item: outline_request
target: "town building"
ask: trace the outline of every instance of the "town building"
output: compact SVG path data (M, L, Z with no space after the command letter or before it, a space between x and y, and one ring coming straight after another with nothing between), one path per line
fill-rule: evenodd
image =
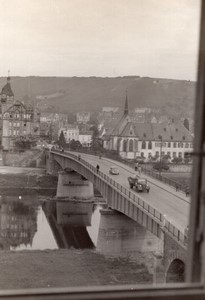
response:
M103 107L102 110L102 116L105 117L112 117L116 114L118 113L119 109L119 107Z
M79 133L79 141L82 145L84 147L89 147L91 146L92 138L92 131L83 131Z
M180 123L162 123L158 124L133 122L129 116L128 105L128 101L126 96L124 112L120 119L103 135L104 143L103 145L105 149L117 151L121 157L128 159L134 159L137 157L143 157L148 159L152 157L158 157L167 155L171 158L178 157L184 158L184 153L189 152L193 150L193 138L190 132Z
M31 104L27 105L20 101L14 99L14 94L11 88L10 81L10 77L8 77L6 85L2 89L0 96L1 104L1 126L2 130L1 134L2 140L2 146L4 150L10 150L14 149L15 144L15 140L19 137L24 137L31 136L35 138L40 136L40 113L37 109L36 111Z
M76 119L77 123L80 123L85 124L90 121L90 112L78 112L76 115Z
M64 127L62 127L60 128L58 136L60 136L61 132L63 132L65 139L66 143L68 143L72 140L76 140L75 141L79 140L79 129L77 125L69 124Z

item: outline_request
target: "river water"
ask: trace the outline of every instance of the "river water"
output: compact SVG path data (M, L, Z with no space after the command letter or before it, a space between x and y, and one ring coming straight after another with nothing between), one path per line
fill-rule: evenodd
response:
M44 196L44 200L40 200L38 195L32 194L32 190L30 195L22 195L18 192L8 195L0 195L0 248L3 250L13 250L17 251L22 250L43 250L48 249L71 248L71 247L80 249L91 248L95 248L97 244L98 234L100 219L100 210L106 205L97 205L92 202L83 203L83 202L65 202L51 200L49 196L47 197Z

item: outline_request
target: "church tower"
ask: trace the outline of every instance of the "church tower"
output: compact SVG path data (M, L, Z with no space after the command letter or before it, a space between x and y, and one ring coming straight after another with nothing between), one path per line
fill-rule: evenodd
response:
M4 102L4 104L8 103L13 104L14 100L14 96L13 92L11 88L10 80L11 80L9 75L9 71L8 73L7 82L4 86L1 91L1 92L0 96L1 100L2 105Z
M8 108L14 104L14 94L11 88L11 84L10 83L11 80L10 75L8 70L8 73L7 82L3 87L0 94L1 106L1 112L4 113Z
M129 114L128 105L127 92L126 90L126 97L124 111L124 116L127 116Z

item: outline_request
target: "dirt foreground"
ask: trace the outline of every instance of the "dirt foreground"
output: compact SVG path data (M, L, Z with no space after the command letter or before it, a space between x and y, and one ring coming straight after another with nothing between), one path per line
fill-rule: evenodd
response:
M140 265L128 258L116 259L118 258L106 258L92 250L78 250L72 249L68 250L29 251L14 252L6 251L1 251L0 258L0 289L42 288L55 287L66 287L89 286L127 284L137 284L152 283L152 277L144 266Z

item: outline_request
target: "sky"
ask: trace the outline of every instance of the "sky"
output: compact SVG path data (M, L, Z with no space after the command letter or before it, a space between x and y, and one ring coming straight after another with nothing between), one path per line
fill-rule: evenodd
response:
M10 1L0 0L0 34L1 44L0 53L1 69L0 76L7 76L9 69L11 76L64 76L68 77L77 76L86 77L90 76L111 77L136 75L141 76L177 79L196 80L200 9L200 0L8 0Z

